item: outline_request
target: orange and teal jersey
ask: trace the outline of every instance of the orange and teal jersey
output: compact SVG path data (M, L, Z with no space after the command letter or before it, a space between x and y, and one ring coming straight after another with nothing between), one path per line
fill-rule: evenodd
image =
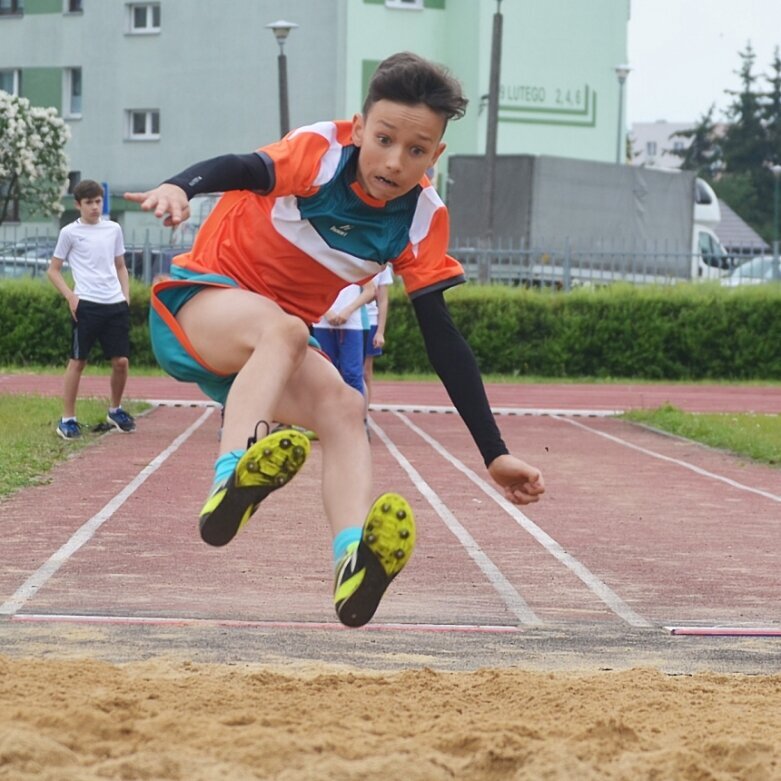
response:
M346 284L367 282L390 262L411 297L464 282L463 268L448 254L449 220L446 206L425 177L410 193L390 201L379 201L366 194L355 179L358 149L352 145L350 121L319 122L293 131L284 138L257 151L268 161L273 185L266 195L244 190L226 193L201 227L191 252L177 257L174 263L192 272L223 275L235 281L239 287L262 294L278 303L284 310L312 323L319 319Z

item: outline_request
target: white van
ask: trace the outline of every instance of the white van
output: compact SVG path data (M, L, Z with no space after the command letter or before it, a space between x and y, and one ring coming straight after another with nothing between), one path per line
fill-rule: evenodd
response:
M696 267L692 269L692 280L720 279L734 267L733 258L729 255L713 229L721 220L721 212L717 196L712 188L704 179L696 178L696 184L692 238L692 254L693 262Z

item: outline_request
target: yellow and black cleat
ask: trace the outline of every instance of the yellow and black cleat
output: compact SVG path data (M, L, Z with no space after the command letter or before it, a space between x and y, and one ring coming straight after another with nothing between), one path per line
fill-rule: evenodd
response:
M297 473L303 465L311 449L310 441L303 433L292 429L283 429L274 432L251 445L239 460L235 470L229 478L217 486L207 500L200 514L200 531L203 541L214 546L222 546L230 542L255 511L257 507L269 494L287 484Z
M409 561L415 546L416 532L413 512L405 499L398 494L386 493L378 498L372 506L363 527L362 537L358 544L348 551L337 566L334 589L335 608L340 621L348 627L360 627L371 620L388 586Z

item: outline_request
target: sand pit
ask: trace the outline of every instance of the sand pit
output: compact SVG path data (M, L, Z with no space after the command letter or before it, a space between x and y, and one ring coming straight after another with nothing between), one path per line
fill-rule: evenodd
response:
M403 672L370 673L329 666L282 667L198 664L162 659L118 665L92 660L27 659L0 657L0 778L16 781L79 781L131 779L199 781L259 779L292 780L384 778L408 781L530 779L677 779L763 781L781 778L781 675L716 675L670 676L650 668L611 672L533 672L514 669L487 669L463 673L416 669Z

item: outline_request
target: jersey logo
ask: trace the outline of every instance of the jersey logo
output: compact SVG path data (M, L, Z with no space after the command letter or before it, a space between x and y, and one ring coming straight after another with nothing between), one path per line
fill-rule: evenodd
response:
M351 230L352 230L354 226L350 224L345 224L338 226L334 225L330 226L330 231L335 233L340 236L346 237Z

